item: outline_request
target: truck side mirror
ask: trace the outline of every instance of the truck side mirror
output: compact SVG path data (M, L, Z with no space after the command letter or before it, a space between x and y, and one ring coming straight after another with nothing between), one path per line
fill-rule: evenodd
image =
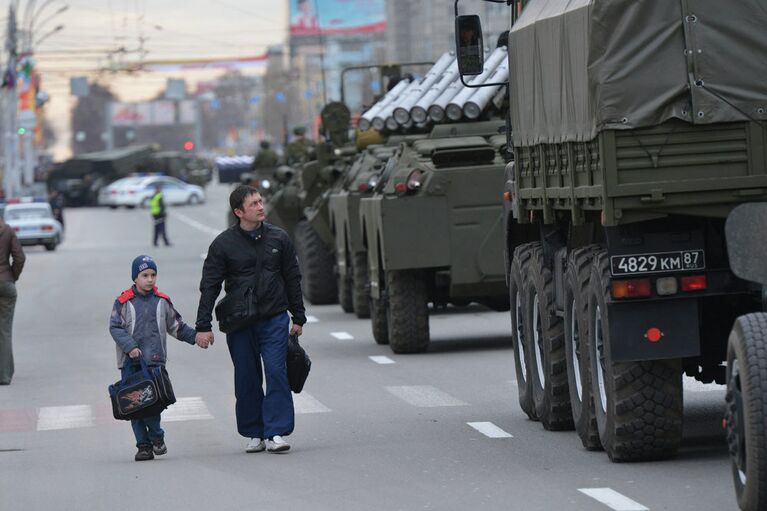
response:
M459 71L461 75L467 76L480 75L484 70L484 48L481 23L479 16L475 15L462 15L455 18L456 53Z

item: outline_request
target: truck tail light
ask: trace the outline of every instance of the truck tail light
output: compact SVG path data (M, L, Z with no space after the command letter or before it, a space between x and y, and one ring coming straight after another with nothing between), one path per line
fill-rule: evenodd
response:
M651 283L650 279L631 279L629 280L618 280L612 282L612 295L614 299L638 298L651 296Z
M694 291L698 291L707 289L707 279L705 275L698 275L696 276L686 276L681 278L681 285L682 291L689 292Z
M678 283L676 277L661 277L656 280L656 291L658 295L662 296L675 295L678 291Z

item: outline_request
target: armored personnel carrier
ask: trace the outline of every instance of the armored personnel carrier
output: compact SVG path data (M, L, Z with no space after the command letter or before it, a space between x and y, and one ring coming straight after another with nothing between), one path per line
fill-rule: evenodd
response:
M510 109L515 160L507 166L505 189L505 243L516 371L521 409L548 429L575 428L587 449L604 448L612 461L627 461L665 458L674 455L682 438L682 373L703 382L726 382L727 337L736 317L764 308L759 287L737 278L732 271L724 234L725 217L741 202L767 199L767 90L753 65L767 56L764 5L758 0L730 3L724 12L715 0L688 2L643 2L592 0L581 2L531 2L512 25L509 36ZM510 7L513 21L522 2L514 1ZM475 21L458 17L457 26Z

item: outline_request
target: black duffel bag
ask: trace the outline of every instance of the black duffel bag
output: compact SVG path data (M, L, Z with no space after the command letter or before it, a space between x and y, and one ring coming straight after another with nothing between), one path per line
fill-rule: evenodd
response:
M132 374L108 387L114 418L120 420L130 420L141 419L158 415L169 406L177 401L165 366L148 366L141 355L139 361L142 370Z
M287 370L290 389L295 393L301 393L311 368L311 360L303 347L299 344L297 336L291 335L288 340L287 361Z

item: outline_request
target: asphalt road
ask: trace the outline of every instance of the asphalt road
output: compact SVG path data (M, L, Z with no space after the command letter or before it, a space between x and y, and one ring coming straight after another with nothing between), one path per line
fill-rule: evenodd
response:
M169 370L179 402L162 415L169 454L150 462L134 463L134 441L129 424L112 419L106 388L118 378L114 346L106 325L114 298L130 285L130 262L137 254L150 253L159 264L158 283L190 324L194 324L202 259L212 237L224 227L228 187L211 186L207 203L201 206L172 208L168 228L172 248L150 246L150 221L146 210L67 209L67 238L55 253L29 247L27 265L20 282L14 333L16 372L12 385L0 388L0 510L228 510L251 509L288 510L467 510L736 510L728 459L721 431L724 392L720 386L685 383L685 438L682 450L673 461L613 465L602 452L585 452L574 432L549 433L518 410L507 313L494 313L476 306L439 313L431 317L432 346L427 354L399 356L373 342L369 323L342 312L339 306L307 306L311 320L302 339L314 362L305 391L296 398L297 421L288 455L247 454L235 428L232 368L223 334L217 333L216 344L206 351L169 339Z

